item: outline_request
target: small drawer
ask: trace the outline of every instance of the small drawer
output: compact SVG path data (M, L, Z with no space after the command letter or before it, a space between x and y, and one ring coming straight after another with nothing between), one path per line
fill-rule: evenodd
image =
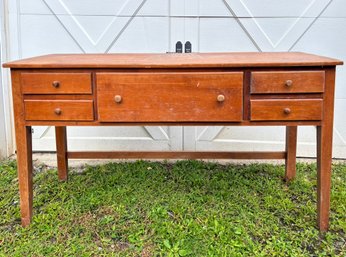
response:
M269 94L292 93L320 93L324 92L324 87L325 75L324 71L285 71L279 72L273 71L269 72L265 71L266 72L251 72L251 94Z
M278 120L282 121L287 120L295 120L299 121L308 120L322 120L322 108L323 100L321 99L274 99L259 100L251 100L251 121L271 121Z
M96 74L97 92L98 116L99 120L103 122L184 122L194 121L200 122L209 121L242 121L243 96L242 92L243 88L243 72L211 72L149 73L106 73L101 72Z
M80 100L76 101L66 100L24 100L25 110L25 120L46 121L51 121L55 120L66 121L90 121L94 120L93 101L91 100Z
M91 73L22 73L21 76L22 93L25 94L91 94L92 92Z

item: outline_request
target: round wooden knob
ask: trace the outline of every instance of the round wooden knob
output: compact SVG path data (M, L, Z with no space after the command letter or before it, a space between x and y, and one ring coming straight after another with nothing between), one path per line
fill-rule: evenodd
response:
M58 88L60 86L60 82L58 81L53 81L52 86L56 88Z
M225 98L225 96L221 94L217 96L217 101L220 102L224 102Z
M114 101L117 103L121 103L122 101L122 97L120 95L116 95L114 98Z
M54 111L55 114L57 115L61 115L62 112L60 108L56 108Z
M285 84L287 87L291 87L293 85L293 81L291 80L287 80L285 83Z
M291 113L291 109L289 108L284 108L283 112L285 112L283 113L287 115Z

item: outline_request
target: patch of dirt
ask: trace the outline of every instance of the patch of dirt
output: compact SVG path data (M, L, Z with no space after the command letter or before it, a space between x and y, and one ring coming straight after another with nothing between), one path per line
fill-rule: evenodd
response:
M141 257L149 257L153 256L154 248L155 247L151 244L146 244L146 246L145 244L141 253Z

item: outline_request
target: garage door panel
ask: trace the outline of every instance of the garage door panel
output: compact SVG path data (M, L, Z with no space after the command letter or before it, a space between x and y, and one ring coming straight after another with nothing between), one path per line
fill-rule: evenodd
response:
M343 0L332 0L326 9L322 14L321 17L336 18L346 18L345 5L345 1Z
M346 25L345 0L296 0L288 1L266 0L262 1L246 0L219 0L215 1L201 0L99 0L96 5L94 0L18 0L19 4L9 0L11 31L11 59L51 53L112 52L158 52L175 51L175 42L191 41L193 52L254 51L304 51L338 58L346 60L344 43L346 39ZM163 127L114 127L68 128L70 137L69 148L74 149L92 148L98 150L154 150L241 150L284 150L284 128L260 127L184 127ZM343 118L345 108L346 91L344 85L346 81L346 66L337 68L336 104L335 108L334 157L345 157L346 149L346 125ZM315 156L315 129L311 127L300 127L299 134L298 156ZM55 148L54 128L41 127L34 130L34 150L51 150ZM14 24L19 21L18 33ZM16 5L18 9L18 16L14 11Z
M341 158L345 158L346 154L346 119L344 118L345 114L346 106L346 99L336 99L335 104L334 129L333 150L333 156L336 157Z
M22 57L54 53L123 52L167 52L169 45L169 18L167 17L169 8L167 0L131 0L117 1L101 0L95 6L95 1L76 0L72 1L34 0L22 1L20 7L20 46L23 52L19 53ZM69 148L73 150L79 149L110 150L182 150L182 127L154 126L152 127L68 127ZM33 127L33 148L37 151L50 151L55 149L55 135L53 127Z
M162 17L135 17L131 22L117 39L112 46L108 52L121 52L125 53L128 52L159 52L163 53L169 51L167 50L169 43L169 32L168 28L169 24L168 18Z
M101 16L114 15L121 13L121 15L132 16L135 10L143 3L143 8L142 6L137 15L145 15L149 16L162 15L168 15L168 0L130 0L132 1L124 0L120 1L108 0L99 0L96 5L94 0L76 0L72 1L66 0L61 2L64 4L57 3L60 1L52 0L20 0L20 14L46 14L69 15L97 15Z
M197 10L193 13L191 13L195 15L197 14L201 16L216 17L233 17L233 15L226 7L223 1L214 1L212 5L210 4L210 0L200 0L199 3Z
M20 0L19 3L19 10L20 14L52 14L52 13L47 5L44 0Z
M43 15L38 16L36 15L26 15L21 17L20 24L20 29L21 33L20 38L21 54L23 58L38 55L48 54L55 53L82 53L81 49L75 41L66 31L60 24L58 20L52 15L43 16Z
M228 17L217 16L211 17L201 17L198 28L199 32L199 50L203 52L222 51L302 51L324 55L342 59L346 59L344 48L344 43L346 39L344 12L345 3L337 0L306 0L282 1L268 0L262 1L242 0L225 0L224 5L224 11L229 13ZM218 150L228 151L235 150L247 151L284 150L285 128L281 127L184 127L184 149L205 151ZM346 125L341 122L345 108L342 103L346 97L346 91L343 85L346 80L346 67L338 67L336 93L334 141L334 157L344 157L346 150ZM316 132L314 127L300 127L298 131L298 156L316 156ZM240 18L234 19L232 15ZM197 9L201 14L201 8Z
M69 140L68 141L70 150L96 150L100 151L113 150L130 150L145 151L149 149L152 150L181 150L182 146L181 142L182 128L178 126L172 127L163 126L163 127L154 126L146 127L135 126L127 127L106 127L68 127L67 132ZM33 149L37 151L51 151L55 149L55 132L54 127L33 126Z
M333 19L327 18L319 18L311 27L300 39L297 43L292 49L292 51L304 51L317 54L338 58L342 60L346 60L345 41L346 43L346 18L337 18ZM346 99L346 88L344 85L346 81L346 65L337 67L336 88L336 99Z
M294 0L288 1L266 0L259 1L249 0L224 0L229 7L236 15L238 17L300 17L304 18L309 17L318 17L325 8L329 5L332 0Z
M123 15L132 15L134 12L143 1L144 0L119 0L115 1L111 0L102 0L95 2L95 0L75 0L71 1L67 0L63 0L59 1L55 0L21 0L21 12L25 13L46 14L53 13L57 15L116 15L121 13ZM39 13L43 11L45 13ZM46 6L47 8L42 7Z
M228 1L231 5L236 2L240 2L250 10L252 16L257 17L298 17L302 15L307 8L311 5L314 0L293 0L287 1L267 0L255 1L251 0L247 0L239 1L230 0ZM237 15L246 15L247 13L242 12Z
M200 27L199 34L199 46L200 46L199 50L202 52L208 52L239 51L257 51L256 47L246 33L241 27L236 19L232 18L215 18L211 19L207 18L201 18L199 26Z

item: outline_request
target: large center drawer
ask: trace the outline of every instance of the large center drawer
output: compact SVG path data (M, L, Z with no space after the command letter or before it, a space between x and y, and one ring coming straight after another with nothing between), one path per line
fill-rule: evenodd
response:
M183 72L175 73L171 72L163 73L113 73L101 72L96 74L98 116L99 122L171 122L178 121L183 122L202 121L241 121L242 117L243 93L242 94L243 82L243 72Z
M170 122L179 121L183 122L198 121L242 121L243 85L243 72L220 72L185 73L96 73L98 116L100 121L109 122L115 121L130 122Z

